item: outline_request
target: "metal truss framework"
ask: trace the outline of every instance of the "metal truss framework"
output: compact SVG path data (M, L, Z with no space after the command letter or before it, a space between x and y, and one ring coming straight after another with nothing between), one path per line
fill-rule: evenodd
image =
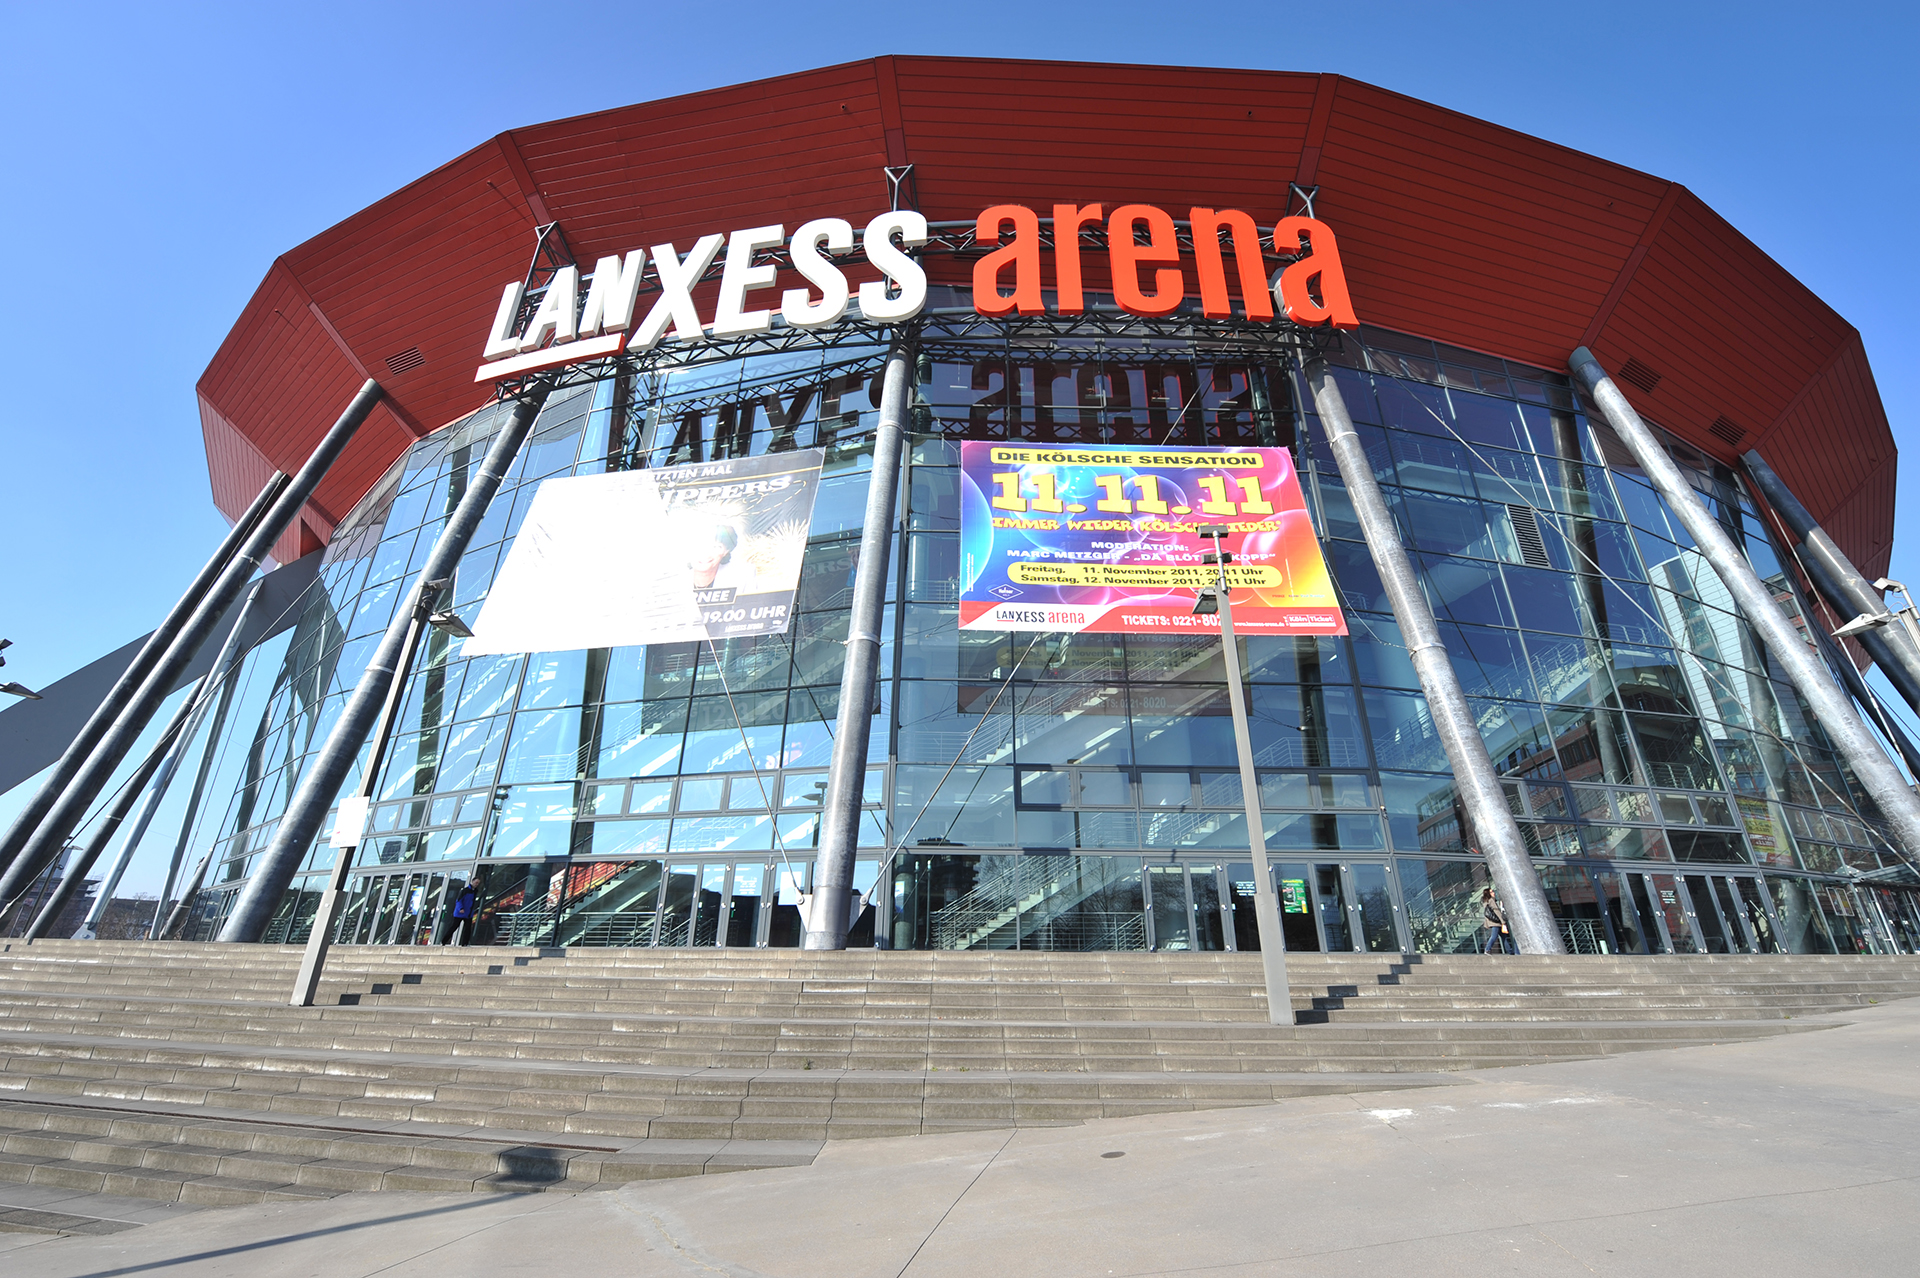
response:
M967 307L932 309L905 326L851 320L823 329L774 328L768 332L684 347L669 346L566 366L499 383L496 394L500 400L517 398L532 381L549 381L555 390L618 378L630 378L634 383L727 362L794 355L805 352L850 352L835 368L847 373L862 365L880 366L891 341L905 330L923 356L977 359L984 348L999 348L1010 357L1058 355L1063 348L1112 357L1166 356L1177 351L1198 351L1259 362L1278 362L1336 349L1341 340L1337 329L1204 318L1194 312L1147 318L1103 307L1075 316L1052 315L1004 319L982 317ZM766 393L818 382L824 372L819 365L753 382ZM739 387L707 393L718 403L738 398Z

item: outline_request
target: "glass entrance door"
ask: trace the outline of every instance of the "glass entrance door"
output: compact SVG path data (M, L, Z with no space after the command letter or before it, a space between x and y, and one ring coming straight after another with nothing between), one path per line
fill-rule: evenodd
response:
M1381 862L1325 863L1276 861L1270 863L1279 900L1282 930L1287 949L1296 952L1402 952L1405 947L1401 905L1389 866ZM1236 948L1247 950L1259 948L1254 922L1252 868L1248 864L1228 867Z
M1753 943L1755 953L1782 953L1778 920L1774 914L1773 906L1763 880L1758 876L1733 876L1730 881Z
M1148 867L1149 917L1152 928L1151 948L1162 951L1217 951L1226 947L1218 883L1220 870L1214 866L1165 865Z
M1738 936L1738 929L1725 918L1720 899L1714 888L1713 875L1687 874L1678 876L1689 903L1693 919L1701 935L1704 951L1713 954L1727 954L1739 952L1744 948Z
M1665 874L1648 874L1643 877L1648 887L1649 902L1667 953L1692 954L1706 952L1706 946L1695 926L1690 899L1676 875Z

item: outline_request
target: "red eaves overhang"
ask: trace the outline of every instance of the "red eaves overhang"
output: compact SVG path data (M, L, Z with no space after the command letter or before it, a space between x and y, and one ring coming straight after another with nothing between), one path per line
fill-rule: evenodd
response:
M887 205L883 166L913 163L919 208L933 221L970 219L990 203L1023 202L1045 215L1056 201L1243 208L1269 223L1286 208L1289 182L1319 185L1318 215L1336 229L1356 309L1364 321L1556 370L1584 342L1616 373L1632 358L1659 377L1651 393L1621 383L1647 416L1724 462L1756 446L1869 577L1886 571L1893 533L1896 449L1858 331L1681 185L1347 78L1317 74L954 58L884 57L513 130L497 136L278 258L197 385L215 503L232 519L275 468L296 469L367 376L389 394L274 553L282 563L316 548L414 439L479 407L489 393L472 379L503 282L526 272L536 226L557 219L580 260L752 225L834 215L860 223Z

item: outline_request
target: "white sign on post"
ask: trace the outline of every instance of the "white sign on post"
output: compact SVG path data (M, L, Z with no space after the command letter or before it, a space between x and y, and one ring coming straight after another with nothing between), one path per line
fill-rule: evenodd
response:
M336 820L329 842L330 846L339 849L355 848L362 840L369 815L371 798L361 795L352 795L340 800Z

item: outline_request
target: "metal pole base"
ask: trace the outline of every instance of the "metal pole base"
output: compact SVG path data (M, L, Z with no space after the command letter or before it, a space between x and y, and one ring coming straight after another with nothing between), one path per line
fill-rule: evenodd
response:
M1255 910L1257 930L1262 940L1261 956L1269 1005L1270 1024L1292 1026L1298 1022L1291 1004L1290 988L1286 967L1282 925L1279 915L1277 894L1271 888L1271 871L1264 871L1267 877L1264 882L1257 884Z
M344 889L331 889L323 893L316 912L306 948L290 1000L290 1005L297 1007L312 1006L324 966L336 917L347 895Z

